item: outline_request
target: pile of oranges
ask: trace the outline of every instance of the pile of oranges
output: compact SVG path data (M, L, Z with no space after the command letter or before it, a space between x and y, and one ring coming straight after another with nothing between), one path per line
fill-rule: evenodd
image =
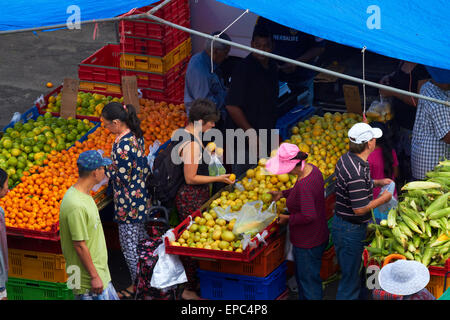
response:
M153 144L157 140L162 144L171 138L173 132L177 129L185 126L187 118L184 105L182 104L176 105L171 103L161 102L156 102L152 100L144 99L140 99L140 111L138 115L141 121L141 127L144 133L144 137L146 148L146 154L149 150L149 146Z
M105 151L105 155L110 155L114 136L109 133L106 129L99 127L95 132L90 135L87 140L82 143L77 141L72 148L60 152L52 151L45 161L43 167L36 166L32 167L29 171L25 172L19 184L7 194L4 198L0 199L0 205L5 211L5 223L7 227L11 227L49 232L59 220L59 210L60 204L66 192L78 179L78 170L76 162L80 153L93 149L101 149Z
M104 156L110 157L115 136L102 125L83 142L76 142L74 146L67 150L58 151L52 150L44 161L43 166L34 166L28 171L24 172L19 184L0 200L0 205L5 211L5 223L7 227L50 232L58 228L60 204L66 192L78 180L78 170L76 162L80 153L89 150L104 150ZM140 99L141 108L139 113L146 146L146 154L149 150L149 146L158 140L163 143L170 139L173 131L185 125L187 117L183 104L177 105L161 102L155 102L151 100ZM96 192L91 193L98 203L103 197L100 193L106 189L105 185Z

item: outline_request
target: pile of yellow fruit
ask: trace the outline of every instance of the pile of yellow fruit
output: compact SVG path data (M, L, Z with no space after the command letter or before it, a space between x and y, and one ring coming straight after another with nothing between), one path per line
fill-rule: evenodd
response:
M232 251L240 253L243 252L241 241L237 239L236 235L232 232L236 220L234 219L228 222L224 219L218 218L216 212L212 209L209 210L202 213L202 216L195 217L194 222L189 229L185 230L176 241L171 242L171 245L176 246L225 251Z
M264 158L259 160L257 167L252 169L247 170L246 175L243 179L237 182L238 186L235 186L232 191L225 191L221 192L220 196L211 202L210 209L213 209L219 207L226 210L227 209L231 212L236 212L240 211L243 205L248 202L260 200L264 203L262 209L265 210L269 207L272 201L272 195L268 192L273 191L281 191L289 189L293 187L298 177L286 174L276 175L270 175L265 166L267 159ZM286 198L282 198L276 202L278 214L286 210Z
M323 117L315 115L307 120L299 122L291 130L292 136L286 142L296 144L300 150L309 154L308 162L319 168L324 176L326 178L333 174L337 162L342 155L348 151L348 141L347 131L356 123L362 121L362 116L354 113L334 113L326 112Z

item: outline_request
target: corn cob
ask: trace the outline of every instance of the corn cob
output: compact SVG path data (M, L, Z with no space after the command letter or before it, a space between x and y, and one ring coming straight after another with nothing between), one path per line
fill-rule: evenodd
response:
M432 178L437 177L450 178L450 172L448 171L442 171L438 172L430 171L432 172L427 172L426 175L427 177Z
M392 208L389 212L388 214L387 223L390 229L394 228L396 226L396 222L397 212L395 208Z
M450 207L446 207L448 208L441 209L433 212L426 217L429 219L438 219L442 217L448 217L450 214Z
M449 192L440 196L430 204L431 205L427 208L425 212L427 216L431 214L433 212L444 208L447 206L447 202L450 195L450 192Z
M425 265L427 268L430 263L432 255L433 255L434 251L431 247L427 247L429 248L426 248L422 257L421 263Z
M439 220L430 220L428 224L432 227L438 229L441 227L441 226L438 221Z
M406 224L402 221L398 223L398 227L399 227L402 233L408 237L413 237L413 233L412 232Z
M384 226L383 227L387 226L387 221L388 220L384 219L380 221L380 226Z
M425 233L430 239L432 235L431 229L431 225L427 223L426 225L425 223Z
M402 207L401 205L401 211L405 214L401 216L403 217L408 216L416 225L420 226L421 229L424 233L425 229L425 224L424 219L420 214L415 211L410 209L403 205Z
M403 220L410 229L417 233L422 234L422 232L412 219L409 216L405 215L401 217Z
M396 240L401 244L403 248L406 248L407 241L407 237L402 233L399 227L394 227L392 230L392 232L394 236L395 240Z
M433 189L435 188L440 189L441 187L441 185L435 182L419 181L413 181L404 185L401 190L416 190L416 189L420 190L429 189Z
M413 243L415 247L415 248L419 248L420 244L421 244L421 240L419 236L415 235L413 237Z
M405 253L404 251L404 256L409 260L415 260L414 256L411 252L407 251Z
M405 255L405 251L402 246L397 243L398 242L393 242L392 245L393 248L397 253Z
M408 251L412 252L412 253L416 251L416 248L413 243L408 243Z

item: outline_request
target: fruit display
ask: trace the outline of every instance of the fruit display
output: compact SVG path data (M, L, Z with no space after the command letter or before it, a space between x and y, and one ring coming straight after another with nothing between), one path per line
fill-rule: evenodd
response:
M140 99L140 109L138 116L141 121L141 127L144 132L144 138L146 146L146 152L148 152L150 146L157 140L162 144L170 139L173 131L185 126L187 115L183 104L176 104L164 102L158 102L146 99Z
M74 146L67 150L58 151L52 150L49 154L46 160L45 166L34 166L24 173L20 183L3 198L0 200L0 204L5 210L5 222L7 227L12 227L32 230L51 231L51 226L59 221L59 207L62 199L66 191L75 183L78 178L78 170L76 162L80 153L88 150L97 149L105 149L105 155L110 154L112 143L114 136L109 134L107 130L103 128L98 128L83 142L76 141ZM96 193L101 193L101 189Z
M4 169L8 173L9 179L9 188L13 188L18 183L25 172L35 165L40 166L46 164L46 156L53 150L60 151L67 149L94 127L94 123L87 120L67 119L54 117L49 113L39 116L36 120L30 119L26 123L18 122L13 126L7 129L0 141L1 152L0 157L0 168Z
M291 131L292 136L284 142L296 144L300 150L309 154L308 162L319 168L324 176L326 178L333 174L335 166L340 156L348 151L348 142L347 131L356 123L362 121L362 116L354 113L342 113L336 112L333 114L328 112L322 117L315 115L304 121L298 122L296 126L292 127Z
M103 107L110 102L123 102L123 97L119 98L110 96L106 96L101 94L86 92L78 91L77 98L76 115L100 117ZM48 103L45 111L50 112L59 113L61 106L61 101L62 93L60 92L55 96L50 96L48 99Z
M217 217L217 213L212 209L202 213L202 216L195 217L194 222L188 229L184 231L176 241L172 241L170 244L174 246L178 246L195 248L226 251L243 252L242 243L232 231L233 230L236 219L228 221Z
M380 225L370 224L369 228L375 231L370 239L372 244L366 247L371 257L379 262L384 260L390 254L403 255L406 259L418 261L427 266L443 266L450 257L450 174L450 161L446 160L439 163L433 171L428 173L429 181L414 181L407 184L402 188L405 192L401 195L402 199L396 208L392 208L389 212L386 220L381 220Z

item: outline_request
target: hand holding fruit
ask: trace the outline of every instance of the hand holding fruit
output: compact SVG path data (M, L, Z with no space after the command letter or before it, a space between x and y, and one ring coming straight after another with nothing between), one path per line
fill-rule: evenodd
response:
M236 181L230 179L231 175L232 174L223 174L225 175L221 175L217 176L217 181L215 182L219 182L228 184L232 184Z
M281 199L283 195L281 191L269 191L268 193L272 195L273 197L273 201L275 201L275 202Z

